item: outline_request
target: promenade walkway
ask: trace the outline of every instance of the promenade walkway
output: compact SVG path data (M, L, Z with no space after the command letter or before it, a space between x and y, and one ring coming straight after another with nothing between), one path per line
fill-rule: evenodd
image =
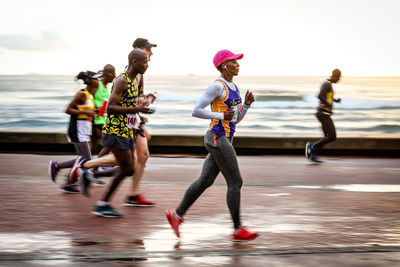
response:
M126 216L120 219L101 218L91 215L92 206L105 190L105 186L92 186L91 199L80 195L67 195L58 191L66 171L58 176L58 185L51 182L47 174L48 160L68 160L71 156L12 154L0 154L0 266L400 266L400 158L325 157L326 163L322 165L311 164L299 156L239 156L239 162L244 182L242 190L242 222L261 234L254 242L244 243L231 243L232 224L226 204L226 186L222 175L216 181L191 208L182 227L180 240L175 237L165 217L165 210L177 206L187 187L200 174L203 158L174 155L153 156L149 159L141 188L147 198L156 201L157 205L151 208L123 207L122 204L130 185L130 179L126 179L113 199L113 205Z

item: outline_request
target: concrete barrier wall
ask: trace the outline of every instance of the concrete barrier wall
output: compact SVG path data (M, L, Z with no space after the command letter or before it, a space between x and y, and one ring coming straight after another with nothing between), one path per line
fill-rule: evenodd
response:
M55 153L73 153L74 151L72 144L68 143L65 133L32 133L10 132L0 132L0 152L23 152L44 153L48 152ZM323 148L322 154L361 155L373 155L400 156L400 138L352 137L339 138L339 139ZM306 142L314 141L318 138L298 137L265 137L239 136L234 138L233 144L239 154L302 154L304 151L304 146ZM151 153L186 153L201 154L206 153L203 144L203 135L161 135L153 134L149 144Z

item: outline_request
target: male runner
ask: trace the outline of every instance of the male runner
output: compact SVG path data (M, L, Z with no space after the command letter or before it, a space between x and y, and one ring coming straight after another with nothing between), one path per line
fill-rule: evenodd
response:
M124 206L143 207L151 207L155 205L155 203L147 200L144 198L143 194L139 194L139 185L143 176L145 165L149 156L148 141L152 138L145 127L145 118L136 115L136 119L141 122L139 123L134 130L136 139L135 142L135 169L132 180L131 190L124 203ZM104 176L110 176L114 174L111 170L101 171L92 171L87 169L104 166L102 167L111 166L116 166L117 164L115 157L111 154L100 157L99 153L99 158L91 160L82 164L82 166L75 166L77 167L86 169L84 172L75 169L70 172L76 176L79 172L83 180L82 187L82 193L88 197L88 190L87 185L89 181L97 183L101 182L96 178ZM154 102L155 98L156 98L154 94L144 94L144 82L143 75L139 73L137 77L139 81L139 103L142 103L146 106ZM137 38L133 44L133 49L141 49L145 51L149 60L153 54L152 51L152 47L157 47L157 45L150 43L147 39L141 38Z
M135 114L139 112L150 114L154 111L142 105L137 105L139 91L137 75L145 72L148 67L148 56L143 50L135 49L128 54L128 60L129 64L126 71L115 79L107 110L107 118L103 130L102 143L103 147L109 147L116 158L120 167L118 174L113 179L111 184L101 200L98 201L94 207L92 213L98 216L105 217L122 217L122 214L114 210L110 203L110 200L114 192L118 187L122 180L127 176L133 175L134 169L134 157L133 153L134 147L134 134L133 127L138 123L135 119Z
M325 81L322 85L318 96L319 102L319 107L318 105L316 116L321 123L324 136L323 138L312 144L310 143L306 143L305 153L308 160L315 163L324 163L317 156L318 151L325 145L336 140L336 131L335 126L331 118L332 112L333 102L341 103L341 98L335 99L332 84L336 83L340 80L341 76L341 71L338 69L334 69L330 78Z
M110 64L106 64L103 68L102 72L103 74L99 81L99 85L97 91L93 94L94 100L95 105L98 110L104 108L103 104L107 104L110 94L109 90L106 86L114 80L116 76L115 71L115 67ZM94 115L93 130L91 138L92 150L92 154L96 154L99 152L100 148L102 132L102 128L105 122L106 118L105 114L101 115L101 114ZM102 151L99 155L100 158L103 155L108 153L107 149L106 151Z
M139 129L135 129L136 134L135 149L135 171L133 175L132 180L131 190L124 203L124 206L149 207L156 205L154 202L149 201L144 198L143 194L139 194L139 185L144 173L144 169L149 156L148 142L151 137L149 133L145 127L145 119L141 117L141 122L138 128ZM157 45L150 43L147 39L143 38L137 38L133 43L133 48L136 49L138 48L143 50L147 53L149 61L152 55L152 47L157 47ZM139 74L140 86L139 84L140 96L145 98L144 101L148 101L148 104L153 103L155 99L154 94L144 95L144 79L142 74Z

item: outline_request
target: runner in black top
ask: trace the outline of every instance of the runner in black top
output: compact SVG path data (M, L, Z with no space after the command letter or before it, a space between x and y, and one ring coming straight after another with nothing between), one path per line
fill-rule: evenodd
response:
M322 85L318 96L319 102L319 107L318 105L316 116L321 123L324 137L313 144L307 143L305 152L307 159L313 162L318 163L322 163L322 161L318 159L317 154L319 150L322 146L335 140L336 140L336 130L333 122L331 118L332 112L333 102L341 103L341 98L335 99L334 97L334 93L332 85L333 83L337 83L340 79L341 75L341 72L338 68L332 71L331 79L327 79Z

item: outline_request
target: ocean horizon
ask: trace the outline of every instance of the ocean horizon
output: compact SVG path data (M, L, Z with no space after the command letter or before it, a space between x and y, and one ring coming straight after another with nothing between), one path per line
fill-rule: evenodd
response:
M234 81L240 89L242 97L248 89L252 91L256 100L244 119L237 127L237 135L292 136L322 136L320 125L314 114L318 103L316 96L322 83L328 77L316 76L237 76ZM0 114L0 132L66 132L70 115L65 114L65 109L76 93L83 85L75 81L73 75L0 75L0 93L1 97ZM373 77L366 76L348 77L344 76L340 82L334 85L335 97L342 98L342 103L335 104L333 118L339 137L359 136L400 136L400 96L398 89L400 85L400 77L387 76ZM157 92L157 101L151 106L156 109L156 113L147 116L149 120L147 127L152 134L204 134L208 127L210 121L190 116L197 100L205 90L218 76L202 76L192 75L145 75L145 93Z

